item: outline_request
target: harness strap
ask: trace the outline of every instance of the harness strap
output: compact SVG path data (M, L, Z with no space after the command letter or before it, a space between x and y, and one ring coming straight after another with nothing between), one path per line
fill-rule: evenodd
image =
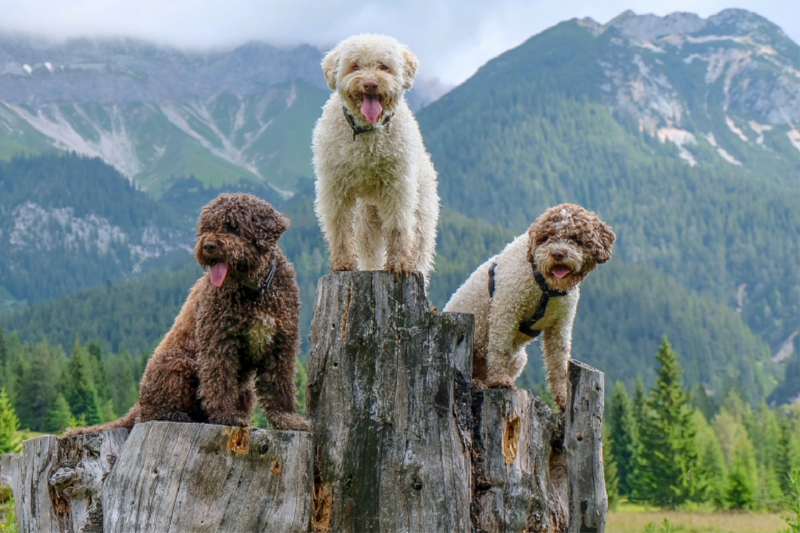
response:
M541 291L541 296L533 315L528 319L522 322L519 327L520 332L531 337L535 338L542 332L533 328L534 324L544 317L548 303L550 298L566 296L569 292L551 289L547 286L545 276L532 264L534 278ZM490 298L492 298L496 289L495 274L497 263L493 262L489 270L489 275L488 286Z

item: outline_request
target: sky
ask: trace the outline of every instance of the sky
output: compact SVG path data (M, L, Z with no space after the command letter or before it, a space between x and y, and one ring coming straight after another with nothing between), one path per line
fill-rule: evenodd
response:
M350 35L367 32L392 35L412 49L421 61L420 76L447 85L458 85L491 59L561 21L588 16L603 24L629 8L638 14L666 15L676 11L693 12L705 18L727 8L735 7L753 11L777 24L796 42L800 43L800 0L585 0L420 0L394 1L297 0L289 1L261 0L52 0L3 0L0 31L42 35L57 39L73 37L133 37L189 49L226 48L257 39L280 47L307 43L326 50Z

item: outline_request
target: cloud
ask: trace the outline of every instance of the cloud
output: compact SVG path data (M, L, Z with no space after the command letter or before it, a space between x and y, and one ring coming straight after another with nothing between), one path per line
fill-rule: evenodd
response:
M589 16L604 23L628 8L639 14L652 13L662 16L675 11L690 11L706 17L729 7L748 9L782 25L785 32L796 41L800 41L800 8L795 0L746 0L733 7L722 0L643 0L598 2L586 0L511 0L475 1L413 0L402 2L368 0L358 3L335 0L301 0L293 2L254 0L229 0L224 3L208 0L139 0L135 2L119 0L12 0L4 4L0 30L40 34L59 39L78 36L99 37L128 36L188 48L231 47L254 39L281 46L290 46L307 43L326 49L345 37L356 33L371 32L390 34L409 45L421 59L423 77L436 78L447 84L461 83L487 61L549 27L567 19Z

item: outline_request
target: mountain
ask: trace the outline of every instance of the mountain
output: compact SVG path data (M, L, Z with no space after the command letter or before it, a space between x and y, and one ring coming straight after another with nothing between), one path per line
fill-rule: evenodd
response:
M321 53L308 45L285 51L262 43L250 43L228 51L188 52L127 39L111 40L78 39L60 43L0 35L0 157L19 151L37 151L47 146L100 157L145 189L157 195L169 188L176 178L192 176L211 186L244 181L267 183L279 190L290 190L299 176L313 176L310 161L310 131L328 94L319 66Z
M313 178L310 144L312 128L329 93L320 68L322 53L308 44L291 49L282 49L254 41L230 50L192 52L129 39L103 40L75 39L63 42L0 34L0 158L7 158L18 152L37 152L49 147L99 157L144 189L158 196L182 178L193 177L212 187L245 182L267 185L286 195L295 189L298 177ZM419 80L419 88L410 95L413 106L420 107L445 90L436 81Z
M484 220L521 232L547 207L567 201L586 205L612 224L618 236L614 261L650 267L700 295L709 295L740 314L752 331L768 342L774 353L797 330L800 314L800 273L797 267L800 193L795 183L800 170L800 146L794 143L800 111L800 75L797 69L798 48L778 27L751 12L730 9L705 20L690 14L639 17L627 12L603 26L586 19L563 22L486 64L474 77L419 113L419 122L439 175L442 204L474 220Z
M161 267L193 249L192 227L181 222L169 209L135 187L112 167L96 158L91 159L74 154L64 155L49 154L40 156L18 156L7 162L0 161L0 246L4 251L0 272L0 308L17 306L55 297L81 288L123 279Z

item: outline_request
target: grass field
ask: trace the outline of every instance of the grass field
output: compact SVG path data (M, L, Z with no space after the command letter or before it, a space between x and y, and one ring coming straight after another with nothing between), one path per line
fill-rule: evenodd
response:
M788 526L779 513L745 512L677 511L649 510L621 506L617 511L608 511L605 529L606 533L642 533L648 523L653 523L657 532L666 518L678 533L775 533L786 530Z

